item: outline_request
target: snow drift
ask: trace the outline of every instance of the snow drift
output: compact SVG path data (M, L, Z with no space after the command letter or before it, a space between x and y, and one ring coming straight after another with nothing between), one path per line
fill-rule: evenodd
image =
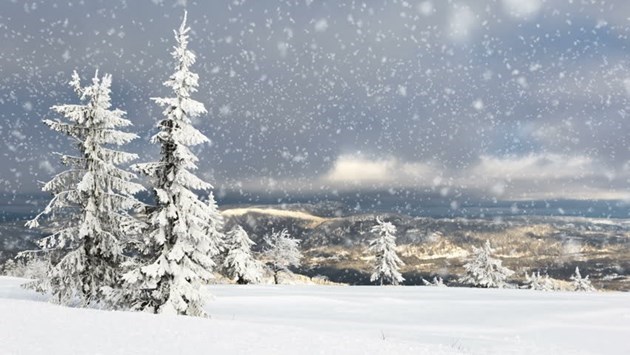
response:
M630 354L627 336L630 332L630 295L625 293L575 293L427 287L265 286L210 286L215 299L205 307L211 319L69 308L46 303L43 296L19 288L24 279L0 277L0 348L3 354L215 354L602 354Z

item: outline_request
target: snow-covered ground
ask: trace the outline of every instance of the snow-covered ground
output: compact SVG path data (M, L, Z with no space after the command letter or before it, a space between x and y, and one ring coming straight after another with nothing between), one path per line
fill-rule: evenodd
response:
M67 308L47 303L42 296L20 289L21 279L0 277L0 354L338 354L630 354L630 293L549 293L520 290L495 290L423 287L270 286L210 286L216 299L207 306L211 319Z

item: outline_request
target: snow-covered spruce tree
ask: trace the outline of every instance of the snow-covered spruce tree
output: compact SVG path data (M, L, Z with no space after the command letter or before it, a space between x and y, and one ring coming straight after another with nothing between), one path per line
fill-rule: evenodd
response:
M152 142L161 146L161 156L158 162L137 165L136 169L151 179L157 206L147 216L149 227L141 243L140 252L143 256L142 264L127 273L124 277L132 293L129 301L133 309L152 312L196 316L206 316L203 307L207 298L202 286L213 277L212 271L215 266L213 259L222 249L222 233L223 221L211 192L206 202L201 201L196 192L212 190L212 185L203 181L192 173L197 167L198 158L192 153L189 147L208 142L208 138L194 127L191 120L207 112L203 104L190 97L197 89L199 76L188 69L195 61L195 56L187 47L190 28L186 25L186 13L181 26L175 31L176 45L171 53L176 63L175 73L163 84L173 90L174 96L167 98L153 98L155 102L164 108L164 118L158 124L159 132L152 137Z
M466 284L471 284L478 287L495 288L503 288L506 284L506 279L515 272L503 266L501 260L492 257L493 251L487 239L484 246L480 248L473 247L473 254L469 262L464 265L466 273L459 281Z
M300 266L302 257L302 253L299 249L299 240L292 238L291 237L286 229L284 229L279 232L272 232L271 235L267 235L264 239L267 246L263 253L269 268L272 272L274 277L274 283L279 285L279 273L281 272L290 273L289 267L293 266L296 267Z
M545 291L554 291L554 283L547 274L541 275L539 271L535 272L532 272L531 277L528 273L525 274L526 278L526 283L529 288L534 290Z
M19 277L20 275L19 269L20 265L13 259L8 259L4 264L0 265L0 275Z
M223 266L228 276L233 279L239 284L259 283L262 277L263 267L262 263L253 256L251 248L255 244L248 236L245 230L241 226L237 225L226 234L226 248L227 252L225 258Z
M389 283L393 285L397 285L404 280L400 272L400 267L404 265L396 253L396 228L392 223L382 221L378 216L376 219L377 225L372 227L371 232L376 234L376 237L370 241L369 250L374 256L373 272L370 279L371 283L377 281L382 285L385 283Z
M579 270L579 267L576 267L575 272L571 277L570 279L572 280L572 285L575 291L584 292L591 292L597 290L592 285L588 275L583 278Z
M38 280L36 288L50 292L58 302L65 304L78 300L82 305L107 305L110 301L107 296L120 285L119 267L123 259L123 243L138 231L140 223L127 212L144 206L132 196L142 190L142 186L134 182L135 175L117 166L138 158L135 154L120 151L113 149L138 137L134 134L118 131L120 127L130 126L131 122L124 118L125 112L117 109L111 110L110 94L111 76L105 75L99 79L97 71L90 86L82 87L79 75L74 71L70 84L85 104L52 106L53 110L64 116L65 120L44 120L45 124L53 130L69 136L77 144L77 156L62 155L61 160L69 169L57 175L43 186L43 190L52 193L53 197L43 212L27 223L30 228L38 227L40 219L47 217L52 234L40 240L39 244L45 252L52 254L51 266L44 279Z

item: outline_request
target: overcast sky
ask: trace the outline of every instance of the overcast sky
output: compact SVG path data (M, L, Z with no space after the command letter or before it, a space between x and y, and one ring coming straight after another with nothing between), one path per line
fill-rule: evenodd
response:
M199 57L194 69L200 76L201 87L195 98L205 103L210 113L195 123L213 142L196 150L201 159L201 174L221 191L241 189L260 193L368 190L426 190L444 195L469 191L495 199L630 199L629 101L630 89L630 1L608 0L340 1L244 1L103 0L99 1L0 1L0 145L0 189L9 193L34 191L62 167L53 152L70 152L71 141L47 130L40 120L55 117L49 108L53 104L78 103L67 83L74 68L87 80L98 69L113 75L114 106L127 112L141 138L127 148L141 154L141 162L155 159L159 148L148 143L161 112L148 98L170 94L161 84L174 69L169 53L174 42L172 33L187 8L192 34L190 47Z

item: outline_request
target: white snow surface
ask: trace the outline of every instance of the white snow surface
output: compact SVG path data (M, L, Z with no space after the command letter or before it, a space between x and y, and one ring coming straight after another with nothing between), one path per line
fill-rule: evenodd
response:
M208 287L216 298L205 307L211 319L89 309L69 308L47 303L46 297L19 288L24 279L0 277L0 354L306 354L630 354L630 293L573 293L520 290L422 287L276 286L222 285Z

